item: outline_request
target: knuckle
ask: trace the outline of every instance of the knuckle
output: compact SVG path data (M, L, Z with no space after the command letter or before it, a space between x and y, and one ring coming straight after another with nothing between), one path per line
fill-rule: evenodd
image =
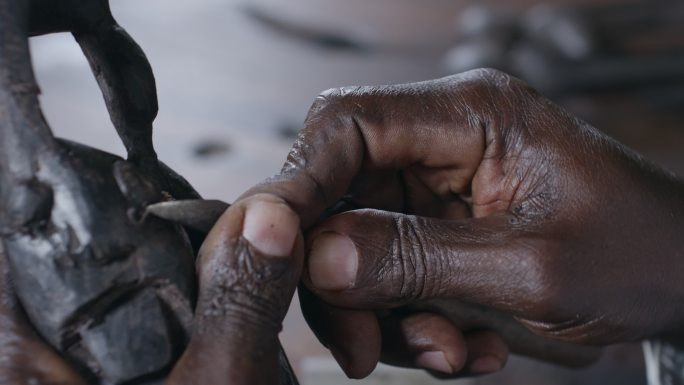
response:
M519 114L520 104L526 100L527 90L531 89L522 81L504 72L489 68L483 68L462 73L446 78L450 95L459 107L465 110L472 116L471 110L475 112L479 125L490 128L505 117L511 123L503 126L512 125ZM497 134L499 129L489 134Z
M513 77L506 73L497 69L491 68L483 68L475 70L482 80L494 83L501 82L505 83L509 82Z
M322 92L315 98L313 103L309 110L308 114L306 118L306 122L310 122L318 118L319 116L327 114L338 109L339 102L337 96L338 92L336 88L332 88Z
M357 117L361 112L360 103L357 101L358 87L343 87L341 88L333 88L325 91L318 95L314 101L309 111L305 120L305 128L304 132L308 132L312 129L316 129L316 135L333 135L340 130L346 130L352 128L356 128Z
M505 72L491 68L484 68L470 71L469 78L473 79L476 86L482 93L486 93L491 95L498 101L516 99L526 95L537 95L538 93L530 86L525 82Z
M480 78L483 84L489 87L492 87L500 90L518 86L524 82L502 71L495 69L489 68L485 68L480 70Z
M481 68L468 71L454 76L454 79L460 83L462 82L484 90L494 90L506 87L516 80L515 78L508 74L499 70L491 68Z
M429 248L430 242L420 228L417 217L398 215L393 219L397 235L389 249L389 255L381 269L382 276L389 277L392 288L391 292L395 295L397 301L406 302L430 297L436 287L432 284L438 280L433 277L435 271L440 271L440 269L433 269Z
M520 298L524 298L526 315L531 315L537 319L547 319L557 313L562 297L560 280L556 263L559 252L559 245L546 239L530 238L516 241L515 247L517 262L511 265L518 271L514 272L519 280L513 284L517 288L515 295Z
M344 111L350 105L349 101L355 96L358 87L339 87L328 89L320 93L315 99L308 115L312 116L324 113L331 113L338 114Z

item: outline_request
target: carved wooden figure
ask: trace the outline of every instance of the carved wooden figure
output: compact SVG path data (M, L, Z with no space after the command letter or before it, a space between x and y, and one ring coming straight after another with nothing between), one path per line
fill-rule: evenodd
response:
M148 61L140 48L112 17L107 0L0 0L0 228L3 271L6 254L13 285L3 284L2 288L10 319L19 324L12 288L31 324L37 333L73 365L90 384L155 384L161 382L183 350L190 335L196 286L194 270L195 251L203 235L154 216L141 220L148 204L171 199L196 199L200 196L184 179L158 161L152 142L152 124L157 112L155 81ZM99 83L113 123L127 150L126 160L90 147L55 138L42 115L37 97L39 92L32 73L27 41L28 36L61 31L71 32L83 50ZM282 359L283 384L296 383L284 355Z

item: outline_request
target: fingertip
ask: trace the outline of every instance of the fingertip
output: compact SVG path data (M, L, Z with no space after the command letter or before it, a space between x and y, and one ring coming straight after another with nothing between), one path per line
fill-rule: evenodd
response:
M454 369L447 359L445 353L441 351L428 351L419 354L416 359L415 364L419 367L424 369L429 370L440 372L446 374L454 374Z
M377 361L368 360L358 357L355 358L351 357L341 349L331 346L330 349L331 354L347 377L351 379L359 380L365 378L371 374L377 365Z
M466 369L473 374L487 374L497 372L504 368L509 355L509 348L507 343L497 334L491 331L483 331L467 334L465 340L468 351L468 359L466 365Z
M326 232L316 236L312 241L308 261L308 268L309 278L314 289L329 291L339 291L352 287L355 281L358 268L358 253L355 245L351 239L345 235L333 232Z
M380 331L377 319L374 313L367 311L360 311L341 309L335 309L331 311L333 316L330 320L331 324L328 330L328 344L334 357L348 377L352 379L363 379L372 373L380 359L381 347Z
M420 313L409 316L401 321L401 326L408 349L420 352L416 357L415 365L424 369L440 372L446 374L452 374L461 370L465 364L467 353L466 345L462 332L458 329L447 319L441 315L428 313Z
M347 376L350 377L349 359L347 355L344 351L340 349L335 346L330 346L329 350L330 350L331 354L340 367Z
M255 252L252 257L259 259L264 263L269 259L264 257L274 257L282 264L291 260L287 258L292 257L298 271L297 278L299 278L304 257L304 242L302 232L299 227L299 218L282 199L271 194L258 194L239 201L230 206L219 219L205 239L199 251L199 256L197 260L197 269L200 277L210 277L214 271L226 265L234 256L235 247L240 243L248 244L251 250Z
M249 198L245 202L245 211L242 232L242 236L256 249L265 255L286 257L291 255L297 237L299 233L300 221L298 215L281 199L271 194L259 194Z

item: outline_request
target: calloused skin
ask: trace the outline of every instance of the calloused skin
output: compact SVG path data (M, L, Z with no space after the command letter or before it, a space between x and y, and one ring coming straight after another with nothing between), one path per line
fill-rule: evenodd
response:
M684 269L681 235L684 231L684 183L553 104L520 81L494 70L479 70L433 81L399 86L346 88L327 91L316 100L281 173L246 192L221 218L205 242L198 263L200 290L193 339L167 382L171 384L272 384L277 382L277 334L297 283L301 279L300 294L307 321L350 377L361 378L369 374L379 361L427 370L443 378L482 374L502 369L510 352L517 350L494 332L483 330L460 330L439 314L410 311L410 306L435 298L473 302L507 312L532 331L548 338L598 346L653 337L676 335L683 319Z
M282 198L299 216L306 232L307 262L303 276L302 305L308 322L350 377L361 378L369 374L379 360L398 365L423 368L446 377L493 372L503 367L509 352L517 349L489 331L460 331L439 315L397 310L431 299L456 299L505 311L535 333L553 339L598 346L679 333L684 319L684 247L684 183L544 98L523 82L495 70L478 70L417 84L375 87L350 87L326 91L317 98L280 174L249 190L244 197L263 192ZM352 210L328 217L334 205Z

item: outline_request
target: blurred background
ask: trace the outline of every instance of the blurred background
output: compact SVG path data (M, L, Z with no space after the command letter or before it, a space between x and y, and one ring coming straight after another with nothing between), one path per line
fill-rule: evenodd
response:
M245 189L278 171L314 97L324 89L340 86L400 83L425 80L484 66L502 69L524 79L569 110L678 175L684 176L684 4L681 0L635 1L614 0L568 1L500 0L496 1L424 0L111 0L114 15L145 50L157 77L160 111L155 127L155 143L161 159L189 180L204 197L232 201ZM31 39L34 65L43 93L41 100L48 121L57 135L122 155L124 151L108 117L98 89L86 61L70 34L58 34ZM597 366L579 371L563 369L516 357L501 374L477 379L454 381L460 384L645 384L639 345L612 347ZM348 384L326 351L308 330L295 301L283 329L282 340L303 385ZM354 384L438 384L425 375L382 367L369 379Z

